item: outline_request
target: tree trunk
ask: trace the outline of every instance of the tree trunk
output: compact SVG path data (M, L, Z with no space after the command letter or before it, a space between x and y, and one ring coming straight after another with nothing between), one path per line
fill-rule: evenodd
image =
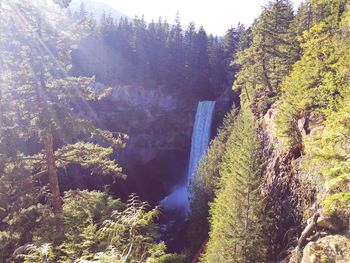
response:
M268 73L266 57L265 57L267 52L266 51L264 47L264 46L266 42L265 36L263 33L262 46L262 59L261 57L262 63L262 75L264 84L268 87L269 91L270 92L272 93L273 92L273 88L269 78Z
M268 72L266 64L266 62L265 57L262 61L263 77L264 84L268 87L269 91L270 92L272 93L273 92L273 88L271 83L269 79Z
M62 200L61 200L59 184L57 172L57 168L55 162L54 152L53 147L53 136L51 131L47 131L49 132L46 132L45 144L46 158L48 168L49 180L50 188L52 196L52 206L53 212L56 216L61 214L62 212Z

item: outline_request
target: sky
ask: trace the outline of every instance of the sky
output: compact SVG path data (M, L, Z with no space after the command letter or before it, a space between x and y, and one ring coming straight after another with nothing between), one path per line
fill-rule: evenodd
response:
M194 21L197 27L203 25L207 32L216 35L223 35L227 29L238 24L238 22L241 22L248 27L259 14L262 6L267 4L268 0L94 0L96 1L106 3L108 4L117 10L131 17L138 16L145 15L146 21L157 20L159 16L167 19L170 23L174 21L177 11L179 11L180 16L183 27L187 27L189 22ZM292 0L297 7L303 0Z

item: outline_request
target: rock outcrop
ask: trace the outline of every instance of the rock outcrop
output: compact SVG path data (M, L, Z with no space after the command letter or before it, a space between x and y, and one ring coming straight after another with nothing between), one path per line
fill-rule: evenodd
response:
M273 225L272 234L270 238L270 253L269 258L271 262L280 261L287 256L287 251L296 244L295 242L301 231L301 224L303 219L302 208L302 197L299 192L300 186L300 182L297 175L299 170L299 165L303 147L299 144L295 145L289 149L285 148L286 143L286 139L276 135L275 122L275 118L279 107L276 103L268 111L264 117L262 127L259 132L263 146L263 164L262 175L264 179L263 193L267 200L266 213L271 215L271 225Z
M271 243L271 261L296 263L341 262L350 262L350 244L349 233L343 234L349 227L348 219L323 214L317 199L316 183L312 181L311 175L304 171L302 164L308 161L309 156L304 151L304 142L311 136L324 129L324 119L319 115L306 115L298 120L298 133L300 137L297 144L289 146L286 138L277 134L275 118L279 110L279 105L277 101L268 111L264 117L262 127L260 131L261 140L264 144L264 164L262 174L264 181L263 191L267 199L266 211L273 211L273 222L274 228Z
M320 263L324 262L345 263L350 263L350 240L349 236L342 235L336 234L338 235L329 235L322 237L315 241L310 241L305 247L303 251L303 255L301 263Z

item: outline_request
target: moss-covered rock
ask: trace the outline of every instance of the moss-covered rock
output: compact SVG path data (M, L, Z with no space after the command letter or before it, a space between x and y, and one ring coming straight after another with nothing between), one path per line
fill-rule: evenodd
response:
M350 263L350 238L348 234L348 236L340 235L330 235L325 237L321 238L314 242L309 242L306 246L303 251L303 255L301 263L341 263Z

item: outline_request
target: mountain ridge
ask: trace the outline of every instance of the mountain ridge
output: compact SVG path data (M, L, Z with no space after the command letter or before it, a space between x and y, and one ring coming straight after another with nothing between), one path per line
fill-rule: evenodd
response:
M79 12L81 4L84 3L86 11L93 14L96 19L100 20L104 12L106 13L104 14L109 14L115 19L120 19L121 17L125 17L130 18L130 17L123 13L117 10L111 6L107 4L91 0L73 0L70 5L69 8L70 9L72 13L77 12Z

